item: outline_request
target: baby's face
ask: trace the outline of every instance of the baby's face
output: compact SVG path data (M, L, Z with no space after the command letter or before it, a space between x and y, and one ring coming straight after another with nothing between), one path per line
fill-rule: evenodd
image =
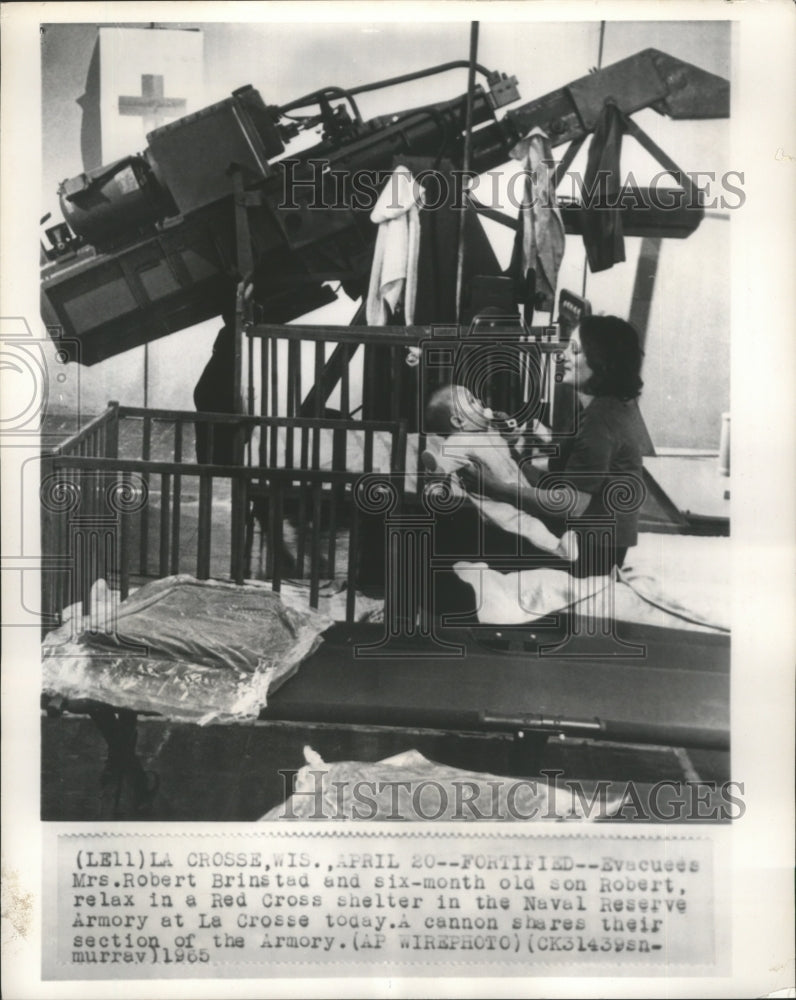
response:
M474 396L470 390L462 386L454 386L451 401L451 423L454 429L461 431L483 431L490 429L493 412Z

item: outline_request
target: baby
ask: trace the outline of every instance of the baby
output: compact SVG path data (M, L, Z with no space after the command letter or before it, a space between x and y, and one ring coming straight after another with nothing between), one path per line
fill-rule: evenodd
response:
M509 483L520 483L521 471L504 436L494 426L494 414L487 408L464 386L451 384L438 389L432 396L426 408L425 430L429 433L427 450L422 453L421 460L425 469L432 473L453 474L465 467L480 464L487 466L495 476ZM566 561L575 561L579 552L575 532L567 531L559 538L538 519L506 503L486 497L479 497L477 502L482 516L507 530L520 532L538 549L551 553Z

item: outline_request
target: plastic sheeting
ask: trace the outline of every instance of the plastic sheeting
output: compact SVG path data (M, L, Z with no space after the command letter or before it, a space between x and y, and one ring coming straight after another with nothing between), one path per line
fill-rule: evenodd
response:
M122 603L102 584L94 586L89 614L80 619L75 612L63 626L46 637L43 644L43 681L45 693L73 700L93 700L128 709L165 715L176 721L217 722L255 719L272 691L296 672L301 662L317 648L332 620L310 609L299 610L284 603L276 593L261 585L240 586L214 581L199 581L189 576L174 576L148 583Z
M510 778L463 770L429 761L414 749L377 763L347 762L325 763L312 748L304 747L307 764L298 771L293 796L263 816L261 821L283 820L460 821L533 821L605 819L618 813L623 804L624 794L606 789L587 803L576 790L565 783L551 784L543 778L534 779Z

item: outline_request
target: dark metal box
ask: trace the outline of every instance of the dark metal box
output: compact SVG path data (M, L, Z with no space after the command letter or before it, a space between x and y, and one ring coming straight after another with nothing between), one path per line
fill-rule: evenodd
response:
M259 93L250 86L234 92L231 97L150 132L147 137L156 175L170 192L180 212L185 215L233 193L232 171L239 167L247 184L272 176L268 159L281 153L284 147L271 117Z

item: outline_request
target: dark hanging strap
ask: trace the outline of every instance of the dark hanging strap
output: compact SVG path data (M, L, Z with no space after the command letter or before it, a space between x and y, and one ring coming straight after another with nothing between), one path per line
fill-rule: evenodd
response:
M612 102L606 102L596 126L590 146L584 179L583 238L590 269L593 273L611 268L615 263L624 261L625 257L621 209L618 204L622 185L620 173L620 159L624 122L618 107Z

